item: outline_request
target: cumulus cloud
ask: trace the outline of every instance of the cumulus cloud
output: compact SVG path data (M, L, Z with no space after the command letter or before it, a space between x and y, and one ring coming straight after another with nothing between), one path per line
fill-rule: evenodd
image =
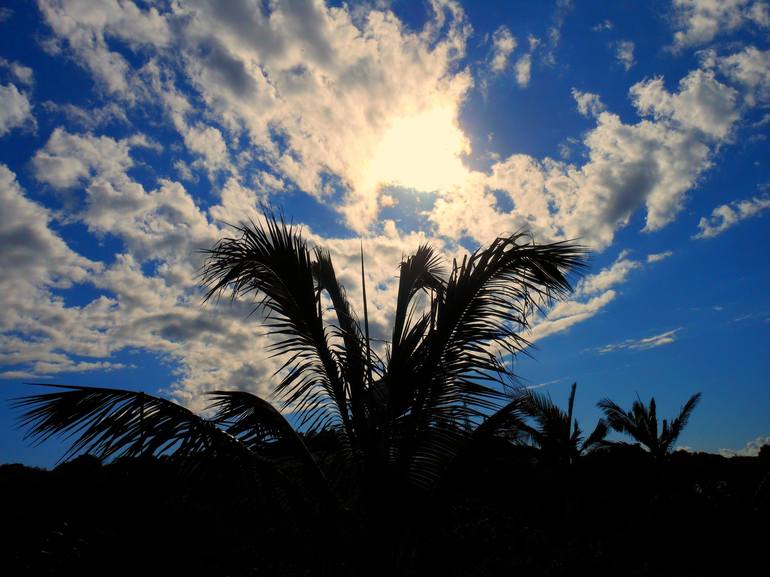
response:
M727 137L739 115L737 107L737 91L715 79L714 74L709 71L697 70L690 73L680 81L678 93L672 94L665 88L662 77L658 77L635 84L631 89L631 94L636 106L642 114L650 115L658 119L666 119L674 122L686 129L696 130L711 138L722 139Z
M15 85L11 84L0 85L0 137L5 135L15 128L24 127L30 127L35 125L35 120L32 114L32 106L25 94L17 89Z
M753 198L736 201L714 208L710 216L701 218L698 224L699 231L693 238L701 239L710 238L717 236L741 221L758 215L770 207L770 198L766 197L753 197Z
M632 214L643 205L646 209L645 231L657 231L672 222L682 207L686 193L695 186L700 175L711 166L712 146L728 138L739 116L736 90L716 80L711 72L696 69L681 80L677 91L669 93L660 77L633 85L630 91L631 98L643 120L629 125L609 111L599 111L599 99L577 91L573 92L579 107L584 106L586 112L598 112L595 127L585 134L582 143L586 147L587 161L579 165L547 158L542 160L516 154L493 164L490 174L470 173L463 187L441 194L429 216L439 232L454 239L468 234L480 242L488 242L490 229L499 232L529 228L541 239L580 238L593 248L602 249L610 245L616 231L627 224ZM513 208L505 212L497 206L495 192L509 197ZM480 218L490 227L477 227Z
M755 457L758 455L761 448L766 445L770 445L770 436L760 436L747 442L743 448L736 450L723 448L719 450L719 454L725 457L733 457L737 456L748 457Z
M678 328L656 335L639 339L628 339L619 343L605 345L599 349L599 353L607 353L625 349L630 350L646 350L674 343L676 340L676 335L682 328Z
M575 163L519 154L496 158L488 171L473 170L461 161L471 147L458 122L460 107L474 84L463 60L470 27L456 3L435 1L422 29L407 28L389 9L355 9L310 2L278 3L267 8L244 1L136 5L127 0L86 6L73 0L41 0L40 6L53 34L45 46L88 70L110 105L88 111L68 104L45 104L71 124L55 130L29 164L37 181L68 195L67 222L78 222L97 238L115 236L122 248L109 264L93 263L68 250L71 273L32 278L18 294L35 295L37 306L22 298L4 307L17 317L12 330L38 338L3 335L4 362L21 366L12 370L40 374L110 363L115 352L134 348L158 352L179 365L174 395L194 406L204 389L243 386L264 393L277 361L266 358L258 319L244 320L253 303L201 307L194 277L201 263L199 252L224 234L224 223L259 217L258 205L297 188L339 211L349 229L364 235L372 330L377 338L388 338L398 261L430 236L447 258L455 255L461 237L484 244L500 234L528 228L539 242L577 238L594 249L605 249L637 210L646 210L646 231L661 229L678 215L684 198L711 163L713 149L729 139L739 114L735 90L716 79L717 72L749 91L748 84L716 67L692 72L673 89L657 78L640 83L630 94L639 118L632 121L606 110L598 95L573 91L580 113L593 117L591 129L581 137L586 159ZM119 138L98 133L103 127L157 109L180 138L164 151L182 179L193 182L198 172L210 175L214 204L204 206L180 183L165 177L136 179L138 147L146 156L158 147L140 135ZM555 305L547 318L537 318L530 337L535 340L569 328L600 313L619 294L617 289L641 263L622 254L614 264L584 280L573 300ZM570 2L559 2L551 33L544 41L529 37L529 52L514 62L510 31L498 35L496 47L506 58L487 62L513 72L520 85L530 82L533 51L543 49L545 62L552 58ZM436 203L426 208L427 231L406 234L392 221L377 221L381 208L395 205L391 184L435 193ZM325 237L306 229L310 241L330 247L352 302L361 303L358 240ZM83 306L70 306L55 287L89 282L101 295ZM442 168L425 176L409 169L426 161ZM505 209L496 201L501 196L510 201ZM49 226L52 247L58 237Z
M746 26L756 26L762 29L770 28L770 11L767 3L763 0L673 0L673 7L676 26L673 49L678 50L689 47L707 44L720 35L732 33Z

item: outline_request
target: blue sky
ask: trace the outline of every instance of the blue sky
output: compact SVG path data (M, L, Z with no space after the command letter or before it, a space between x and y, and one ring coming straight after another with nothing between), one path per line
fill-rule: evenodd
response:
M196 279L201 254L226 232L225 224L257 216L259 203L270 202L303 226L310 241L329 247L353 302L360 302L358 239L364 240L374 336L387 336L399 257L428 240L449 258L504 234L528 228L540 242L577 238L592 249L591 267L570 299L532 321L533 357L515 360L520 379L565 403L570 383L578 381L577 413L587 428L599 417L594 403L605 396L623 405L654 395L662 412L672 414L697 390L704 397L679 444L701 450L750 453L770 435L770 154L770 7L758 0L490 2L227 2L4 2L0 12L0 299L0 385L4 399L28 392L27 381L117 386L167 395L198 410L208 389L238 387L268 394L276 362L263 352L267 339L244 305L201 305ZM0 410L0 460L51 466L60 453L57 444L29 448L4 403Z

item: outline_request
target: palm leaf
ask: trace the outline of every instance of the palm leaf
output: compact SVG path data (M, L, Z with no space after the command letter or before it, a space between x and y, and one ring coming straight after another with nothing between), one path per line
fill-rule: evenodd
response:
M19 418L19 425L29 430L24 437L40 443L57 436L72 439L69 449L61 459L66 460L81 453L91 453L103 459L113 457L168 454L179 457L204 456L257 457L248 447L210 422L172 401L135 391L64 385L44 385L60 389L55 392L44 393L17 398L12 403L13 408L23 411Z
M208 290L204 301L228 291L233 298L250 295L260 299L257 306L267 310L267 325L272 335L281 339L270 348L277 355L287 358L279 372L286 370L286 375L275 389L286 407L292 406L301 417L301 423L312 429L319 429L336 420L342 422L346 434L352 437L353 431L349 421L346 391L340 369L332 353L318 305L313 270L316 266L299 230L270 214L266 214L264 224L251 223L235 227L238 237L221 239L210 251L201 275L203 284Z
M297 460L304 472L303 478L309 482L314 492L326 502L336 504L327 479L302 439L282 414L266 400L246 391L213 391L208 394L214 399L209 408L216 411L212 421L222 427L228 433L255 452L259 453L263 451L267 443L272 442L283 443L283 453Z

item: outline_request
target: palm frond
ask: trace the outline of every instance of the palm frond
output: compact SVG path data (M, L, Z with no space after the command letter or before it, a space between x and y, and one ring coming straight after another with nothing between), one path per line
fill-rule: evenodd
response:
M599 419L596 426L591 434L585 439L580 448L580 452L589 452L604 445L605 443L605 439L609 431L609 427L607 423L604 419Z
M204 301L228 291L233 298L249 295L259 298L258 305L267 311L267 326L272 334L281 339L270 347L274 353L287 359L280 371L287 371L286 377L277 385L276 392L287 406L292 406L302 417L302 424L314 428L321 428L335 419L342 422L347 433L352 436L347 407L347 396L340 369L333 356L318 306L313 273L314 264L300 230L267 213L264 224L251 223L235 227L239 235L233 238L224 238L208 251L201 275L202 284L208 288Z
M213 391L208 394L214 399L209 408L216 411L212 421L223 428L228 433L255 452L263 452L266 444L271 441L282 443L284 447L283 453L296 459L305 472L305 478L310 481L315 492L327 501L334 501L328 482L324 474L302 439L286 419L272 404L256 395L245 391Z
M500 362L499 353L515 354L525 349L529 344L519 333L529 325L529 317L533 310L555 298L566 295L571 289L566 273L583 267L583 249L567 243L537 245L526 235L517 234L496 240L487 248L473 253L459 265L455 264L437 307L435 327L424 346L429 349L424 368L430 368L429 392L426 397L430 406L437 408L464 402L471 416L495 406L500 397L491 387L474 385L481 382L503 384L510 371Z
M667 448L672 447L676 442L681 434L682 431L687 424L692 413L701 399L701 393L700 392L691 396L682 408L676 418L671 421L668 434L665 438L665 443Z
M358 422L359 428L366 418L365 393L367 377L366 362L364 353L365 341L361 331L359 323L352 306L348 300L345 289L338 281L329 250L316 247L315 252L316 259L313 265L318 291L326 291L330 298L337 318L338 328L338 334L344 345L337 355L340 360L342 375L350 400L353 417Z
M168 454L179 457L210 456L255 457L254 453L244 444L206 420L172 401L137 391L64 385L44 384L60 390L17 398L12 403L12 408L23 411L19 418L20 426L27 429L26 437L40 443L57 436L72 440L62 460L87 452L103 459L113 457Z

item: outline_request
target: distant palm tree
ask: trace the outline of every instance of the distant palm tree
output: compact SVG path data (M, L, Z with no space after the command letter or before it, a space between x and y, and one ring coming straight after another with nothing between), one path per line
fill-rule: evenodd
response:
M671 451L699 401L702 393L693 394L681 409L677 417L669 422L664 418L659 431L655 400L654 396L647 407L639 398L633 403L630 411L626 412L611 400L606 398L600 401L598 405L603 411L610 427L619 432L628 434L649 450L656 459L663 459Z
M568 401L568 408L566 413L559 407L554 404L549 395L543 395L531 390L524 393L522 410L524 414L532 418L536 424L536 428L523 425L518 426L527 433L532 443L542 451L545 457L563 463L572 463L582 454L597 448L601 446L608 431L607 423L601 418L592 433L585 439L577 421L573 416L574 402L577 383L573 383Z
M265 324L275 339L269 350L284 360L274 392L282 407L296 415L300 435L271 403L247 391L211 391L213 416L207 419L169 400L134 391L59 385L59 390L20 398L15 405L22 410L21 423L37 441L68 433L74 437L65 459L85 451L103 457L165 454L197 463L212 456L236 461L255 473L311 492L314 500L351 511L385 506L404 487L427 489L434 485L457 454L479 438L509 427L521 419L522 397L509 398L503 391L512 377L500 354L516 354L529 344L521 334L534 310L572 291L566 274L584 267L584 249L568 242L538 245L525 233L495 239L488 247L468 255L446 275L436 252L426 244L401 263L392 337L382 359L371 346L364 284L364 315L362 327L334 270L329 252L321 248L308 249L299 229L270 214L263 223L238 226L236 237L221 239L209 252L201 274L207 300L225 293L235 297L252 297L266 313ZM324 430L335 433L334 467L327 466L307 447L305 435ZM322 295L332 303L331 316L324 309Z

